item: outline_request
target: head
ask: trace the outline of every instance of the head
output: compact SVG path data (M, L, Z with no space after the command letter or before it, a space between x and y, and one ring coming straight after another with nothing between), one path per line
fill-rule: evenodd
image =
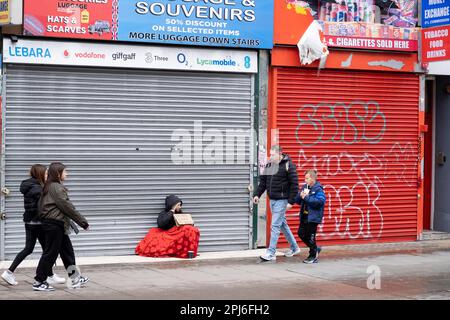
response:
M38 180L41 185L45 185L44 184L46 180L46 173L47 169L44 165L38 164L34 164L31 168L29 172L30 176Z
M182 208L182 202L177 202L176 204L172 206L172 210L177 213L180 213Z
M307 185L311 187L316 183L317 179L317 171L315 170L310 169L305 172L305 181Z
M283 151L280 145L275 145L271 147L270 152L270 160L274 162L280 162L283 157Z
M44 188L44 193L45 195L48 191L49 187L51 183L61 183L66 179L67 175L67 173L65 165L59 162L53 162L55 163L51 163L48 169L47 178Z
M177 212L181 212L182 201L178 196L174 195L170 195L166 197L165 202L165 211L174 210Z

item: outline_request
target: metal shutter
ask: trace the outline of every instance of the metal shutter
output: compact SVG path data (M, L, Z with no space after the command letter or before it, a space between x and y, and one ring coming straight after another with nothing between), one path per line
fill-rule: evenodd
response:
M299 181L303 182L305 169L316 169L319 173L319 181L324 185L327 198L323 224L319 228L318 240L325 244L350 242L417 240L418 190L418 127L419 79L417 75L409 74L321 70L319 76L316 69L275 68L274 73L274 122L279 130L280 143L298 166ZM287 216L295 235L299 224L297 205Z
M163 209L165 196L174 193L183 199L185 212L192 213L196 224L200 229L200 251L211 251L248 249L250 245L249 187L251 172L250 160L251 155L252 101L253 80L251 75L237 74L149 71L131 70L8 65L6 74L5 155L5 184L12 192L6 199L5 252L6 259L12 258L24 245L23 200L18 188L33 163L48 164L53 161L61 161L68 166L69 176L67 183L69 194L77 209L87 217L92 230L72 237L77 256L133 254L137 244L156 223L157 214ZM244 163L173 165L170 152L178 141L170 141L173 129L185 129L194 134L194 121L202 120L203 131L217 129L224 133L228 129L242 130L241 139L246 139Z

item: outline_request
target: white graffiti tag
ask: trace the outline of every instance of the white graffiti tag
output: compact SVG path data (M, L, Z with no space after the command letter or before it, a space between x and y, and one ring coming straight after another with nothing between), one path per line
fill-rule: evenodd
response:
M366 152L360 155L351 154L345 151L335 155L326 154L319 156L314 155L308 158L304 149L299 150L298 163L298 168L300 171L308 169L315 169L321 173L322 178L327 179L337 176L341 174L346 175L352 174L357 176L357 180L368 184L370 183L383 184L383 180L394 179L405 184L410 187L417 183L417 171L406 164L416 159L419 151L413 147L412 143L408 143L403 146L399 143L395 143L387 153L378 156Z
M380 237L382 232L384 223L382 213L377 204L381 194L380 190L376 184L366 184L362 182L357 182L351 188L347 186L343 186L338 189L331 185L325 185L324 189L327 199L323 222L319 227L319 231L322 237L327 238L338 236L342 238L347 237L351 239ZM376 230L376 234L372 234L372 229Z
M373 101L367 102L355 101L347 105L343 103L337 103L333 105L327 104L309 105L305 105L299 109L297 115L299 122L296 131L296 137L299 144L303 146L313 146L319 143L342 143L348 145L354 144L360 142L366 142L375 144L381 141L386 129L386 120L385 116L380 110L379 104ZM313 133L306 135L301 134L305 132Z

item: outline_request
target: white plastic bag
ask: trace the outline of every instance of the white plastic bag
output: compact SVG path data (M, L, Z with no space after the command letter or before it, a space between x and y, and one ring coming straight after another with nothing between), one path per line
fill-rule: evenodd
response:
M326 44L323 38L321 25L315 19L310 25L299 41L297 45L299 50L300 61L302 65L306 65L311 63L318 59L322 60L328 56L329 52Z

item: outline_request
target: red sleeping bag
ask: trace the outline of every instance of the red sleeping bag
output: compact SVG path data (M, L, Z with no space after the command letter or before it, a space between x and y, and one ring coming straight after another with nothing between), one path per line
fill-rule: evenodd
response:
M190 225L178 226L180 227L174 226L168 230L164 230L159 228L152 228L145 237L138 245L135 250L136 255L150 257L169 257L188 258L188 252L193 250L195 258L197 255L200 233L198 228Z

